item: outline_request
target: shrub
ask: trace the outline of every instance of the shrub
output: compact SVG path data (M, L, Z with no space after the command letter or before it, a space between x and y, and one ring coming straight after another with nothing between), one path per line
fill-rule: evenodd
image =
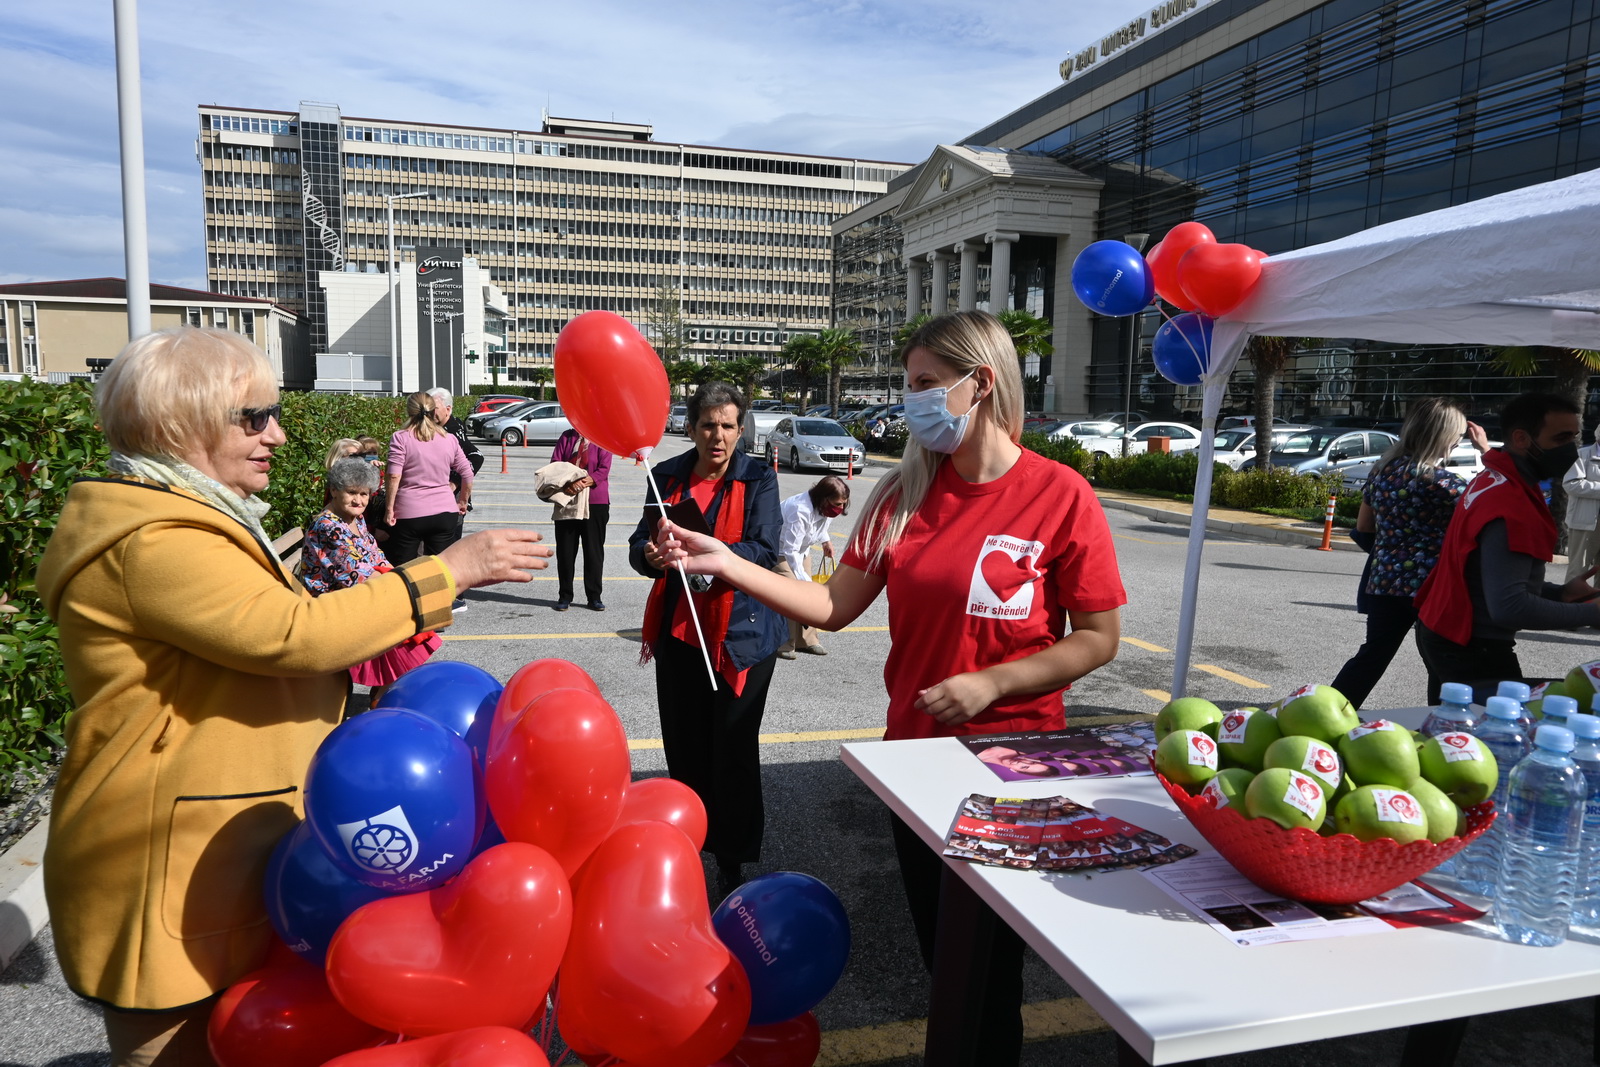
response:
M1255 468L1239 472L1231 472L1231 477L1219 485L1214 495L1219 505L1241 509L1326 507L1330 486L1337 490L1338 476L1298 475L1284 468L1274 467L1265 469Z
M327 449L336 438L372 436L385 443L397 428L404 424L405 399L326 393L285 392L281 397L283 409L282 425L288 440L275 454L269 487L260 497L272 506L262 523L269 535L276 536L287 530L305 526L323 508L324 488L322 480Z
M1021 441L1022 445L1044 457L1068 465L1087 478L1091 476L1093 468L1093 459L1079 442L1071 438L1053 439L1043 434L1031 432L1027 432L1022 435Z
M850 425L850 433L863 444L864 450L882 455L899 456L903 454L908 435L904 428L891 429L881 437L869 438L865 427L858 422Z

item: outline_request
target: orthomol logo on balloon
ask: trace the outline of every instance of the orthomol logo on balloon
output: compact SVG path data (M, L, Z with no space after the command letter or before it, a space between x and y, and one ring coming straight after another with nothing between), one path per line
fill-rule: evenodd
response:
M725 903L738 917L740 924L746 932L757 955L767 967L778 961L778 956L770 950L760 932L753 911L745 905L743 895L735 895Z

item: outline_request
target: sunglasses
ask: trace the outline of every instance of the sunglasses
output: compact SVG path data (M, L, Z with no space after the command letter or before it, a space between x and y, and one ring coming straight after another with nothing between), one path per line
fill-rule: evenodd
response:
M275 404L269 407L240 409L235 412L235 416L243 421L251 433L258 434L263 433L266 429L270 420L281 420L282 404Z

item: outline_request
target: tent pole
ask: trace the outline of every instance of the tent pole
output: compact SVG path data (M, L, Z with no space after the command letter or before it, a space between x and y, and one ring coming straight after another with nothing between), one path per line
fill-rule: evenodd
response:
M1212 485L1217 418L1229 373L1209 374L1204 385L1199 462L1195 486L1185 569L1171 695L1175 699L1185 695L1193 644L1195 619L1197 614L1199 578ZM1213 344L1213 354L1218 350Z

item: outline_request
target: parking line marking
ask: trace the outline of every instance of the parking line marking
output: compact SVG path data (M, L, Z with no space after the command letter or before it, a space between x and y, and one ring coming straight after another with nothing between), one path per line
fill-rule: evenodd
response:
M821 1049L814 1067L854 1067L922 1056L925 1048L927 1022L924 1017L823 1033ZM1075 996L1023 1005L1024 1040L1030 1042L1103 1031L1110 1028L1088 1003Z
M1195 668L1251 689L1266 689L1271 688L1269 684L1255 680L1217 666L1205 664L1194 664Z
M1170 693L1166 691L1157 689L1144 689L1140 691L1155 700L1164 703L1169 703L1172 699Z
M1160 653L1170 652L1172 650L1139 639L1127 636L1121 636L1121 641L1142 649L1148 651Z
M615 631L578 633L503 634L455 635L443 632L439 636L445 641L538 640L569 639L626 638L637 638L642 636L642 629L624 629ZM860 633L887 632L889 628L885 626L860 626L858 627L847 627L839 631L822 631L837 633Z

